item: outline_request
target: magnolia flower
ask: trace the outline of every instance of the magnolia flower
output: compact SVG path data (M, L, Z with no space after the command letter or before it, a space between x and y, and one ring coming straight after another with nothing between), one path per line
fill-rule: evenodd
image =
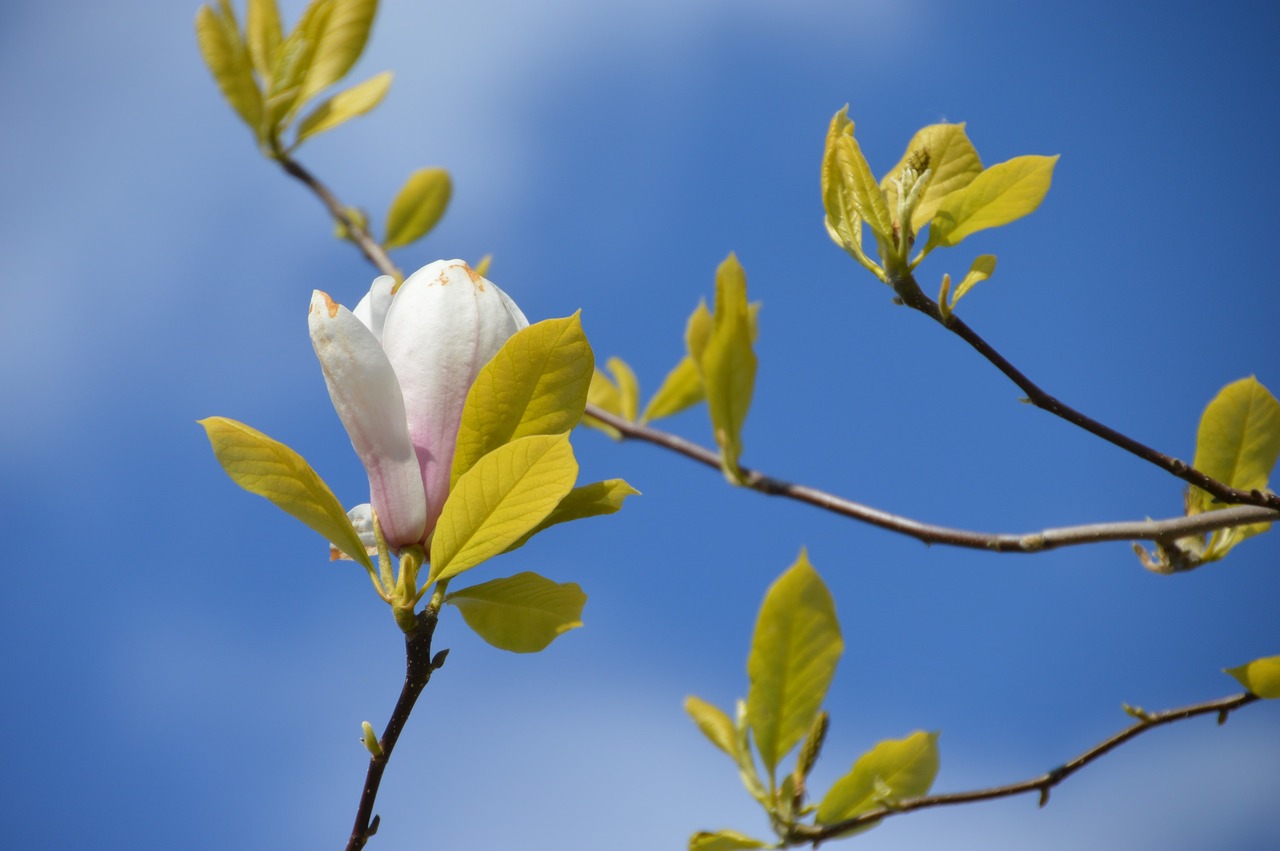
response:
M392 548L428 542L448 493L455 444L465 399L477 374L513 333L529 324L519 307L500 289L459 260L433 262L411 275L393 294L393 278L379 277L352 312L315 290L309 310L310 335L334 406L367 472L370 485L370 503ZM365 506L352 511L358 517Z

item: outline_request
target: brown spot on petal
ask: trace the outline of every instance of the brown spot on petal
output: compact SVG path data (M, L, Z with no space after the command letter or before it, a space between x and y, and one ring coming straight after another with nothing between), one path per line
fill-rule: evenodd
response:
M324 299L325 308L331 320L336 316L340 306L331 299L328 295L322 291L316 290L314 295L319 295ZM314 300L309 308L309 314L316 306Z

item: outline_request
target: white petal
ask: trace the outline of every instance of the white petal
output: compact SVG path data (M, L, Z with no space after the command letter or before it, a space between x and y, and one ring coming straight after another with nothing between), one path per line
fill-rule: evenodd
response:
M418 454L426 497L428 534L432 529L447 496L451 465L463 404L475 376L514 332L529 324L520 309L498 287L474 272L461 260L434 262L411 275L396 293L385 321L383 345L397 375L403 394L410 437Z
M352 312L367 327L372 331L377 339L381 341L386 314L392 299L392 291L395 282L394 278L388 275L384 275L376 278L372 283L370 290L360 301Z
M392 547L420 541L425 531L426 505L417 457L409 437L403 397L391 365L372 331L349 311L331 300L324 292L314 292L308 317L313 345L321 364L331 399L369 476L372 505L381 519L385 534Z

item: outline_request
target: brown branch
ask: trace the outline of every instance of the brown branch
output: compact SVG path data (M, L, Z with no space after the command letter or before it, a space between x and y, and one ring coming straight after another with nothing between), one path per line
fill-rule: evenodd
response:
M332 217L343 226L361 252L381 273L395 277L399 281L404 277L381 246L372 236L366 227L351 216L348 210L328 188L299 163L283 153L279 153L276 158L284 171L304 184L321 200Z
M923 293L912 279L898 283L895 289L904 303L930 317L961 338L1018 386L1031 404L1069 422L1207 492L1224 504L1252 505L1280 511L1280 495L1234 488L1213 478L1178 459L1160 452L1091 418L1047 393L1013 365L956 315L943 316L936 302Z
M833 839L860 827L865 827L891 816L928 808L990 800L1038 792L1041 807L1047 803L1050 790L1081 769L1133 738L1156 727L1201 715L1217 714L1219 724L1224 723L1230 712L1260 699L1250 692L1156 713L1133 712L1141 717L1138 722L1095 745L1065 764L1029 780L974 791L924 796L904 800L833 824L820 827L796 826L789 844L811 844L816 848L819 843Z
M371 757L352 832L346 847L347 851L359 851L377 830L378 820L372 813L382 777L400 735L418 698L427 684L434 670L442 666L447 651L442 651L437 658L432 658L431 643L437 620L436 612L429 609L416 615L417 627L405 635L406 655L406 673L403 687L383 735L379 742L381 752Z
M743 467L743 486L768 495L786 497L917 539L927 544L938 544L999 552L1031 553L1067 546L1105 542L1143 540L1169 543L1181 537L1237 526L1280 520L1275 510L1253 506L1238 506L1191 516L1157 520L1111 522L1048 529L1026 533L984 533L929 524L849 500L815 488L790 482ZM719 453L673 434L629 421L589 404L586 414L615 429L624 437L654 444L683 455L718 471L722 467Z

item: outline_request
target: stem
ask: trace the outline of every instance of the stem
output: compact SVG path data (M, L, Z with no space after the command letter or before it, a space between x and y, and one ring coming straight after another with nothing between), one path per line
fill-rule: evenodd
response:
M378 821L373 815L373 809L382 777L400 735L418 698L427 684L434 670L443 664L443 655L437 663L432 657L431 648L432 639L437 620L435 612L424 612L417 615L417 628L405 634L406 670L404 685L380 742L382 754L371 757L351 836L346 847L347 851L362 849L377 829Z
M1178 459L1160 452L1091 418L1047 393L1014 366L954 313L944 318L936 303L921 292L917 286L910 292L898 291L906 304L932 318L961 338L1018 386L1025 394L1030 403L1081 428L1207 492L1224 504L1252 505L1280 511L1280 496L1255 490L1247 491L1228 486Z
M1032 779L996 787L965 792L923 796L895 802L892 806L869 811L846 820L819 828L798 827L789 844L810 844L814 846L860 827L872 824L890 816L927 808L989 800L1035 792L1039 792L1041 806L1046 805L1051 789L1082 768L1133 738L1156 727L1201 715L1217 714L1219 724L1224 723L1229 713L1259 699L1249 692L1157 713L1147 713L1136 723L1102 741L1063 765Z
M1251 523L1280 521L1275 510L1253 506L1238 506L1189 516L1158 520L1110 522L1047 529L1028 533L986 533L929 524L846 499L815 488L786 481L742 466L742 486L768 495L786 497L917 539L925 543L1002 552L1032 553L1067 546L1114 541L1144 540L1171 543L1178 538ZM672 434L632 422L588 404L587 414L614 428L625 437L658 445L720 471L719 453Z

